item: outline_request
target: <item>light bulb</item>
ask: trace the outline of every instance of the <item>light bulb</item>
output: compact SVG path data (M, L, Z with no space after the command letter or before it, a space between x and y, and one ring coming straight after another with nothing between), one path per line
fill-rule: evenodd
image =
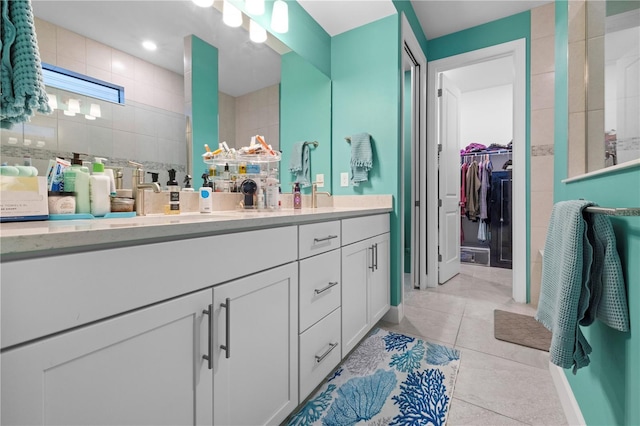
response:
M271 27L275 32L282 33L286 33L288 30L288 7L286 3L282 0L276 0L274 3L271 23Z
M247 12L253 15L259 16L263 14L264 14L265 8L264 0L246 0L245 4Z
M256 43L261 43L265 42L267 38L267 34L265 29L263 28L253 20L250 20L250 26L249 30L251 42L252 41Z
M89 115L85 115L85 119L90 120L95 120L96 118L95 116Z
M242 25L242 16L241 11L227 1L224 1L223 10L223 22L227 25L231 27L238 27Z
M205 7L210 7L213 5L214 1L215 0L192 0L194 4L195 4L200 7L207 8Z

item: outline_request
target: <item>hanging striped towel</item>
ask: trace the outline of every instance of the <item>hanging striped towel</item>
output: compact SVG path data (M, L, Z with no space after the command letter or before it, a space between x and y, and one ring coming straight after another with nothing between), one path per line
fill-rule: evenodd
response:
M351 181L354 186L358 186L362 182L368 181L368 172L372 169L373 159L370 137L369 133L360 133L351 136L351 168L352 174Z
M303 142L295 142L292 147L289 171L295 175L294 182L298 182L303 187L307 187L311 185L310 174L310 157L309 146Z
M589 355L592 349L579 327L589 325L597 318L612 327L621 331L629 331L629 315L624 282L619 258L615 248L615 236L609 219L603 215L584 213L584 208L596 204L583 200L557 202L553 208L545 246L540 297L536 319L552 332L552 340L550 350L550 361L563 368L573 367L573 372L589 364Z
M30 116L38 112L46 114L51 112L42 76L42 72L31 4L29 0L2 0L0 43L0 127L9 129L13 124L28 121Z

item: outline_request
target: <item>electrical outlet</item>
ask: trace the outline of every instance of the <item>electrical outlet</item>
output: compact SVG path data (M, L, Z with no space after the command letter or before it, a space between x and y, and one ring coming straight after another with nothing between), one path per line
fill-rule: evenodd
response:
M324 174L316 174L315 182L316 182L318 188L323 188L324 186Z
M340 174L340 186L343 187L348 187L349 185L349 181L348 172L345 172Z

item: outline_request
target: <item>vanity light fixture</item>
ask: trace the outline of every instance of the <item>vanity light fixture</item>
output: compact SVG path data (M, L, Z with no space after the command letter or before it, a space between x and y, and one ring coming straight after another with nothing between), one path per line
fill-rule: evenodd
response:
M89 115L85 115L85 119L90 120L95 120L96 118L95 116Z
M246 0L245 4L247 12L253 15L259 16L265 13L265 5L264 0Z
M281 0L276 0L274 3L273 8L271 24L271 28L278 33L286 33L288 30L288 7L285 1Z
M227 25L231 27L238 27L242 25L242 14L240 10L234 6L229 2L225 0L223 4L223 22Z
M253 20L250 20L249 32L251 41L258 43L262 43L266 41L267 37L266 30Z
M195 4L200 7L205 8L213 6L214 0L192 0L194 4Z
M70 98L68 102L68 106L67 110L64 111L64 115L71 116L75 116L76 114L81 112L80 109L80 101L77 99Z
M48 99L48 103L52 110L54 110L58 108L57 98L55 94L53 94L47 93Z
M157 45L152 41L148 40L144 41L143 41L142 45L145 49L150 51L154 51L157 49Z
M101 116L101 109L99 104L93 103L92 103L90 107L89 115L93 116L95 119L95 117L100 118Z

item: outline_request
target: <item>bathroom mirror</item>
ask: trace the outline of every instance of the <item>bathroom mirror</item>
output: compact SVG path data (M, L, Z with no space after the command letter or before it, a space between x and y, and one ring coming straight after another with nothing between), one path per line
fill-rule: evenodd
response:
M183 42L185 36L193 34L218 48L219 68L219 117L220 141L227 140L230 146L247 144L250 135L261 134L276 148L279 140L279 110L280 54L289 50L280 44L278 53L265 44L252 43L246 29L228 27L222 23L222 13L214 7L201 8L189 1L63 1L33 0L41 61L125 87L125 106L95 100L57 89L47 89L55 98L57 109L53 115L33 117L31 121L1 132L2 162L21 163L28 155L39 170L44 171L49 159L57 156L68 158L73 151L87 154L86 161L96 156L109 158L107 165L124 167L126 187L132 169L126 163L130 160L141 162L147 171L160 173L160 183L166 181L168 168L176 168L180 181L186 172L187 154L184 81ZM82 111L74 116L68 115L69 99L79 102ZM148 35L157 45L157 51L145 51L141 44ZM92 103L100 106L100 117L86 119Z
M640 74L640 1L604 1L588 0L584 2L570 2L569 43L569 177L635 161L640 159Z

